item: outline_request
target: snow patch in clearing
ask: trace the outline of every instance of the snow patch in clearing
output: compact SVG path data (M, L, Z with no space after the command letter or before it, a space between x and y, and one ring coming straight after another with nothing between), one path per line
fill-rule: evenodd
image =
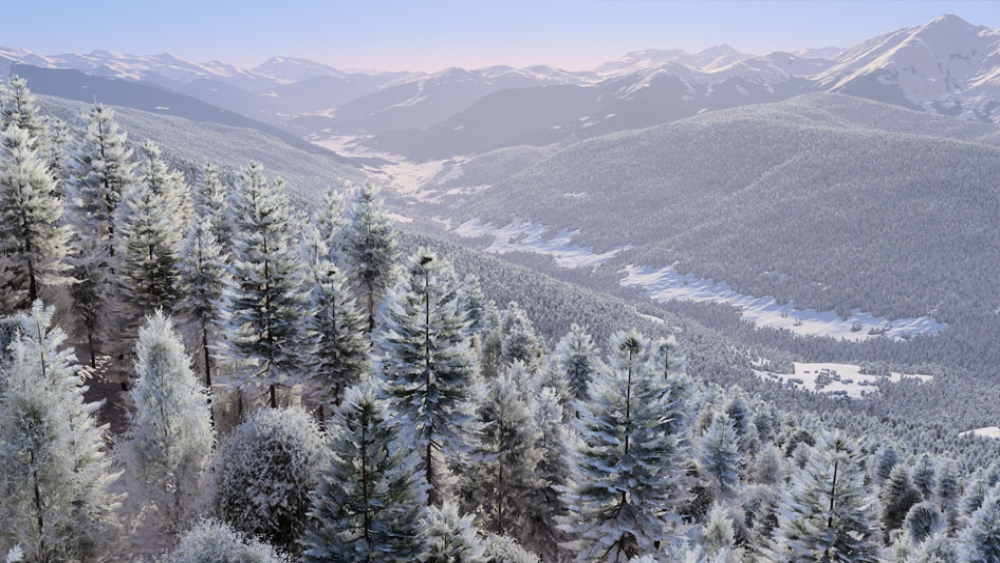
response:
M879 381L890 381L896 384L906 379L928 382L933 380L933 376L927 375L891 372L889 376L882 376L862 374L859 366L849 364L827 363L808 363L794 362L794 374L777 374L764 370L753 370L756 375L762 379L776 381L788 386L819 393L856 398L861 398L878 392L878 387L874 385ZM817 386L818 381L823 382Z
M994 426L989 427L985 427L963 432L959 434L960 437L964 436L971 435L996 439L1000 439L1000 427Z
M818 312L812 309L796 310L793 301L780 306L773 297L754 297L734 292L727 283L697 278L692 274L680 275L671 267L656 269L649 267L628 266L626 277L619 282L623 287L642 287L654 300L665 302L672 299L730 304L739 308L743 318L760 326L787 329L799 336L823 336L852 341L861 341L884 334L890 338L901 339L918 334L935 335L948 327L928 316L890 320L856 309L845 320L832 311Z
M469 220L455 228L452 232L464 238L494 237L493 242L483 251L498 254L519 251L551 256L555 259L557 266L564 268L595 267L630 247L616 247L604 253L595 254L592 247L581 247L572 243L571 239L578 231L571 232L566 229L559 229L549 238L545 238L552 229L540 223L514 222L499 228L477 218Z
M389 218L399 223L412 223L413 219L405 216L390 212L386 214Z

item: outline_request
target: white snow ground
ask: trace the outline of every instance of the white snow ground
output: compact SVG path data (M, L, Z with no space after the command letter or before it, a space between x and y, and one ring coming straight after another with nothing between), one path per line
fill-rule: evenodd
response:
M996 439L1000 439L1000 427L994 426L986 427L975 429L960 433L959 436L973 435Z
M553 236L548 236L554 229L537 222L533 223L515 221L503 227L497 227L489 223L484 223L478 218L464 222L451 232L463 237L474 238L489 236L494 238L493 242L483 251L498 254L517 251L530 252L553 257L560 268L594 267L610 259L629 247L616 247L604 253L595 254L592 247L582 247L572 243L572 237L577 231L570 232L566 229L558 229Z
M619 282L626 287L640 287L646 290L654 300L665 302L672 299L731 304L741 309L743 318L761 326L787 329L800 336L817 335L852 341L860 341L876 336L883 331L886 336L897 339L918 334L933 335L946 329L947 325L927 316L891 320L855 309L850 317L842 319L833 311L818 312L812 309L796 310L793 302L780 306L773 297L755 297L737 293L726 283L698 278L691 274L681 276L671 267L656 269L649 267L628 266L626 277Z
M877 393L877 387L873 384L881 379L898 383L903 379L917 379L924 382L931 381L934 376L893 372L887 377L861 374L859 366L848 364L826 363L808 363L794 362L794 374L778 374L762 370L753 370L759 378L778 381L788 385L815 392L859 398L871 393ZM822 375L829 381L818 389L816 383Z

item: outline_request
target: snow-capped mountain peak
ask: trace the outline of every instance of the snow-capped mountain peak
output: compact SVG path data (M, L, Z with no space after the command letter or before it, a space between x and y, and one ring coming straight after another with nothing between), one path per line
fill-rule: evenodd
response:
M989 106L982 102L1000 98L1000 87L996 83L996 70L1000 65L1000 32L981 26L973 25L954 15L945 14L923 25L903 29L868 40L838 55L837 63L820 77L820 83L825 89L848 93L857 93L876 99L881 95L896 103L894 96L901 96L912 105L931 110L945 108L947 112L989 120Z

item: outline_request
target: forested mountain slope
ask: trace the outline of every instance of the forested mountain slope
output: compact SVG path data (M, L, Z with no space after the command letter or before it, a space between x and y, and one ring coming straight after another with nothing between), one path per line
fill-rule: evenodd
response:
M1000 157L994 126L916 112L845 96L813 94L783 102L716 112L657 127L609 135L576 144L509 177L474 183L493 187L453 197L464 202L455 212L428 211L452 217L454 223L473 218L503 226L514 218L578 232L573 241L605 249L628 244L634 249L619 256L616 262L662 267L678 262L678 270L727 282L743 293L795 301L799 307L844 311L857 307L891 317L920 316L932 311L948 323L976 310L995 310L999 304L998 233L993 227L1000 218ZM462 163L441 174L453 190L462 182Z
M756 341L739 328L730 336L678 315L581 287L440 239L432 223L392 214L374 185L346 191L339 186L357 173L269 137L135 111L122 118L103 106L88 107L73 129L38 109L23 80L11 80L0 92L0 214L0 298L0 517L0 550L10 560L202 560L210 553L262 561L394 560L536 561L794 561L819 550L839 560L901 559L906 553L988 553L999 539L993 522L1000 511L1000 446L965 432L993 423L998 390L952 366L892 364L884 359L919 344L884 339L826 352L857 360L867 388L856 400L824 390L836 374L817 373L810 390L796 386L794 360L812 360ZM116 436L95 415L109 405L88 402L85 384L123 383L111 402L127 405ZM552 160L546 152L510 151L529 171ZM47 98L42 106L70 118L81 107ZM287 185L277 181L258 157L293 175ZM72 353L74 346L91 366L83 371ZM500 158L474 173L488 175Z
M318 194L332 185L339 186L346 182L360 183L366 176L359 168L345 163L327 151L308 151L295 144L291 144L282 136L274 136L252 127L242 127L189 119L118 106L114 108L116 117L129 134L132 141L139 143L147 139L155 141L165 147L170 156L183 162L188 171L198 170L206 164L217 163L231 171L251 160L258 160L276 175L285 179L292 195L300 199L305 196ZM80 113L94 106L92 104L54 96L38 96L42 111L70 123L78 121Z

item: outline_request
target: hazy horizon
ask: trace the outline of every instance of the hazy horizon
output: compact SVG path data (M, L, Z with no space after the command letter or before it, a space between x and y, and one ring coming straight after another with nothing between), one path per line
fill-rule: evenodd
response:
M547 2L539 6L525 2L467 4L442 0L418 5L381 2L342 4L297 0L275 5L247 7L239 2L223 1L204 5L188 0L152 6L112 0L94 5L46 1L9 7L9 21L48 21L44 31L30 24L6 30L0 45L46 55L102 50L131 55L167 53L192 62L219 61L250 69L273 56L304 58L342 69L432 72L451 67L480 68L496 65L526 66L544 64L569 70L588 70L633 51L681 49L693 54L715 45L726 44L743 53L757 54L834 46L846 48L870 37L925 23L947 12L976 25L1000 29L1000 12L989 2L907 2L904 14L898 2L797 2L667 1Z

